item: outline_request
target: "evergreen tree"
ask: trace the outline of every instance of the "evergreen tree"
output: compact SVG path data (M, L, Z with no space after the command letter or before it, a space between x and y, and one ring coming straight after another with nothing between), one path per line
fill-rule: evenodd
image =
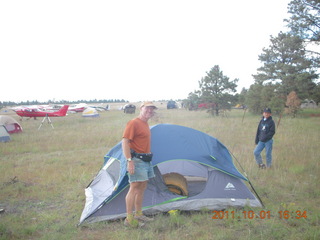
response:
M315 83L315 86L312 91L312 100L313 100L317 103L318 107L320 103L320 83L319 81L316 85Z
M234 79L233 81L229 81L229 77L225 76L218 65L216 65L207 73L208 74L199 81L199 85L201 93L201 98L204 102L208 103L212 103L210 111L213 114L219 115L219 110L226 109L230 109L232 104L234 103L234 96L230 94L236 92L236 90L238 79Z
M272 108L273 113L278 114L280 114L283 110L285 104L285 100L281 94L280 96L276 90L278 86L278 84L270 84L270 83L266 85L256 83L252 85L251 85L249 90L246 95L246 104L251 112L258 114L261 114L264 108L268 107Z
M271 37L271 44L268 49L264 48L263 53L259 55L259 59L263 64L263 66L257 69L258 73L259 74L253 75L256 83L263 84L270 83L274 84L278 83L277 92L285 98L291 91L295 91L302 98L306 98L311 95L311 91L314 86L314 81L319 77L315 72L317 64L306 56L306 52L301 39L297 36L293 36L290 34L280 32L277 37Z
M264 85L256 83L251 85L246 95L246 104L251 112L259 114L263 108L262 106L261 93Z
M248 91L248 89L244 88L243 87L239 95L238 96L238 103L242 105L245 105L246 103L246 101L245 101Z
M288 24L287 25L291 30L291 34L298 36L302 39L309 41L313 41L320 42L320 0L292 0L288 6L288 13L292 14L290 18L285 20Z
M200 102L200 93L199 91L196 91L189 93L188 97L184 102L185 107L189 110L196 110L198 106L198 105Z

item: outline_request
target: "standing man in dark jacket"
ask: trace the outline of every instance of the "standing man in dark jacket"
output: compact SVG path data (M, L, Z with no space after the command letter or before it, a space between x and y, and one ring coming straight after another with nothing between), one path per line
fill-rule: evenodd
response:
M273 139L272 139L275 133L275 124L271 116L271 109L269 108L265 108L263 112L263 117L260 122L258 126L258 127L255 140L255 144L257 145L254 151L254 153L255 159L260 168L265 169L267 164L268 169L269 167L270 169L272 162L272 155ZM264 164L262 160L261 153L265 147L266 151L266 165Z

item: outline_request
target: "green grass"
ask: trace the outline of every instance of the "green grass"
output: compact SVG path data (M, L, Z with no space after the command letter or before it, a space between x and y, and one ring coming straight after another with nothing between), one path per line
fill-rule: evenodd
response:
M262 171L257 168L253 158L254 140L257 125L260 117L238 110L231 111L227 117L213 117L204 112L195 112L178 109L168 110L160 108L155 119L150 121L150 125L161 123L172 123L194 128L219 139L236 158L235 164L242 173L242 167L266 206L262 209L225 209L230 212L235 211L235 218L212 219L213 213L206 211L188 213L182 212L174 216L167 214L160 214L155 217L155 221L140 229L125 228L122 221L102 222L77 226L85 203L84 189L95 176L102 165L104 155L121 139L124 126L135 115L125 114L121 111L114 110L100 113L100 118L94 119L81 118L81 114L72 114L62 118L52 118L54 129L46 123L37 131L42 119L21 121L24 133L12 135L12 142L0 144L0 207L6 210L0 214L0 239L138 239L283 239L320 239L319 220L320 215L319 160L320 153L319 144L320 122L318 117L311 117L307 114L301 114L298 118L282 117L274 139L274 164L272 170ZM299 219L294 218L284 219L279 217L279 211L306 211L307 217ZM261 211L270 211L270 218L244 218L243 211L251 211L257 214ZM319 114L318 110L313 110L311 114ZM279 118L275 115L274 120L278 124Z

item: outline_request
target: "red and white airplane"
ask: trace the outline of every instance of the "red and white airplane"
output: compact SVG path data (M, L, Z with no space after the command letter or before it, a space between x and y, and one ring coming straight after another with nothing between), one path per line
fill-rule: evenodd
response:
M68 112L73 113L83 112L88 106L88 105L84 103L80 103L78 104L70 105L69 110L68 108Z
M68 112L69 105L64 105L57 111L45 111L35 108L28 108L26 107L18 109L13 109L17 114L18 115L22 117L28 117L36 119L36 117L61 117L66 116L67 110Z

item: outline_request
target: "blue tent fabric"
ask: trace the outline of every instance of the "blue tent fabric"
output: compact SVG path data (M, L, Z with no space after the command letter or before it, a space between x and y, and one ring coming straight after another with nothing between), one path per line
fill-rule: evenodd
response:
M244 180L247 180L235 167L232 160L232 157L227 148L217 139L209 135L194 129L178 125L168 124L159 124L151 127L151 150L154 155L152 162L154 166L165 161L184 159L185 160L195 160L231 175L238 177ZM112 157L118 159L126 160L123 154L122 149L121 142L120 142L106 154L104 164ZM125 164L122 169L121 174L125 174L126 168Z
M169 124L160 124L152 127L151 130L152 137L151 138L151 150L154 155L152 162L155 165L165 161L182 159L187 160L193 160L212 167L216 169L224 172L233 176L238 177L244 180L247 180L235 167L233 163L232 158L227 148L217 139L209 135L194 129L182 126Z
M199 210L203 208L221 210L230 206L237 207L241 207L248 205L255 207L261 206L260 201L254 196L243 182L248 180L236 169L233 163L232 157L227 148L217 139L207 134L194 129L182 126L170 124L159 124L151 127L151 151L154 153L152 161L156 176L154 179L149 180L144 199L143 206L143 210L145 214L154 214L158 212L165 212L173 209L188 210ZM95 178L86 189L86 204L81 216L79 224L86 222L92 222L122 218L126 216L125 203L125 197L129 186L127 173L126 169L127 161L123 154L121 141L105 155L103 166ZM183 197L174 193L170 192L164 183L162 175L170 172L176 172L190 178L194 177L198 178L205 179L205 182L196 182L188 181L188 186L193 194Z

